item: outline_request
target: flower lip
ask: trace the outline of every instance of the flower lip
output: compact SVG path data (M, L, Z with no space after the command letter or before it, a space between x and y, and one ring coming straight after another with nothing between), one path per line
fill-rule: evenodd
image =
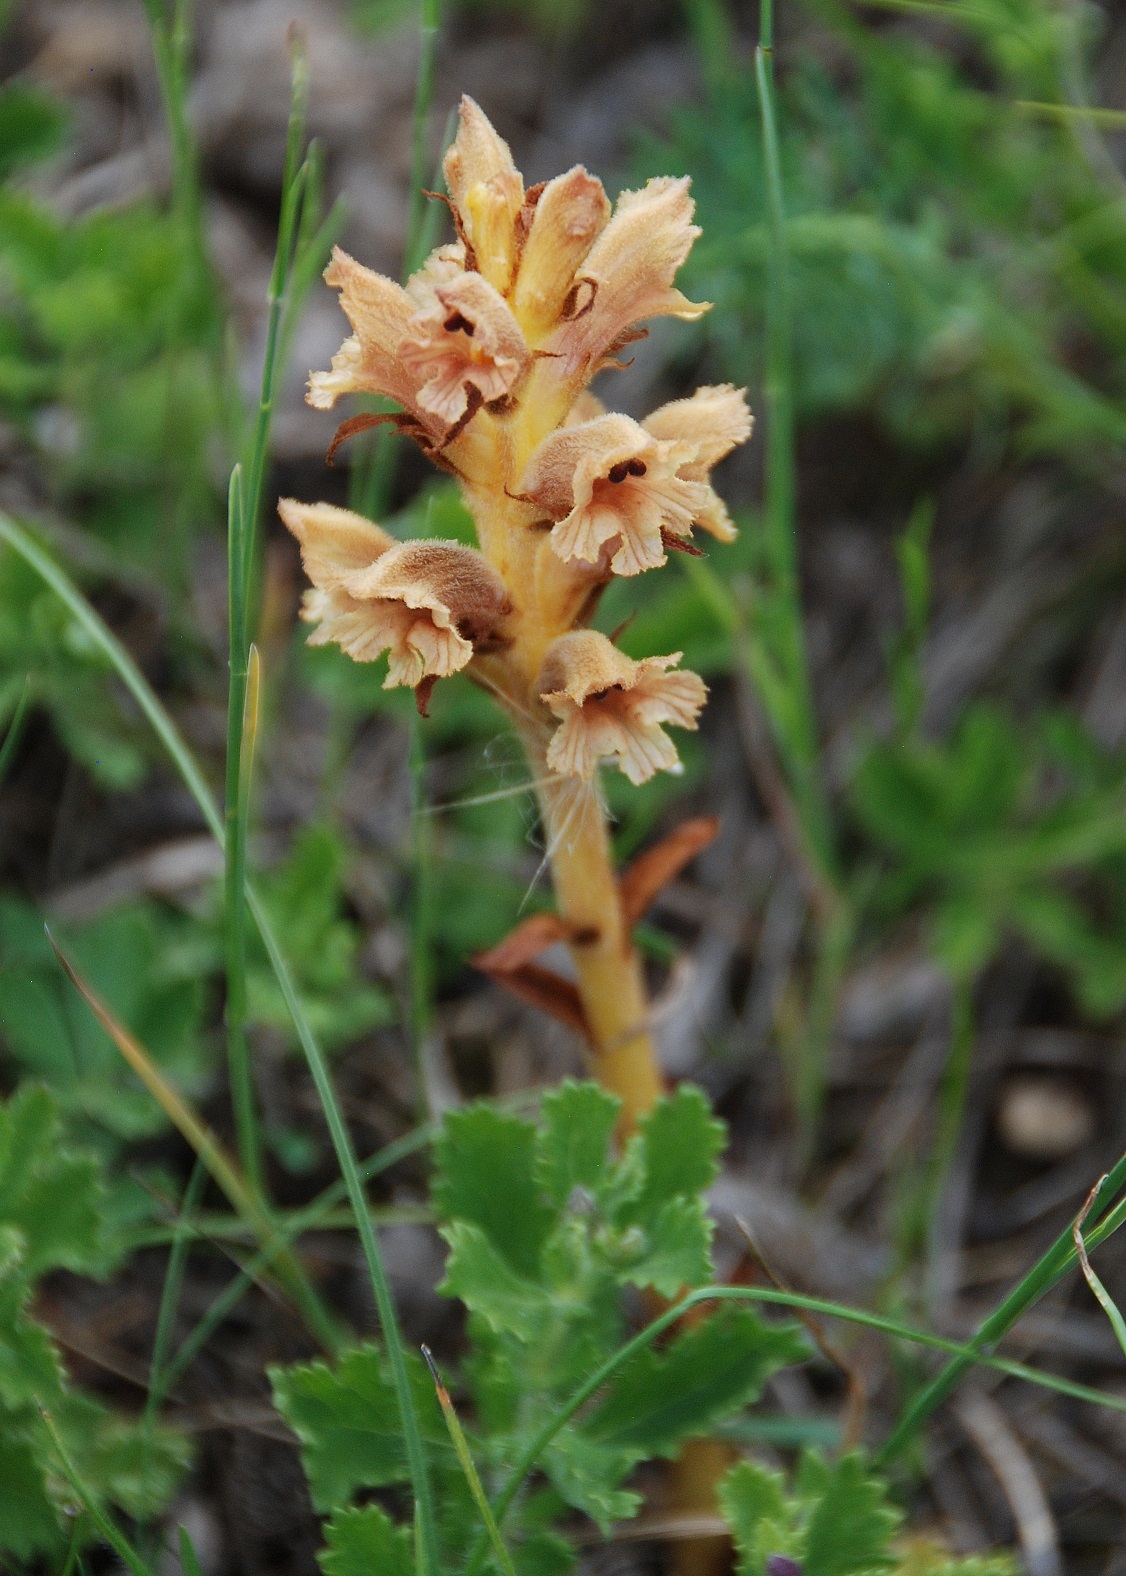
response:
M378 527L349 511L322 504L306 505L287 499L279 505L283 520L301 543L303 562L315 588L305 594L302 617L317 626L309 638L312 645L337 644L357 661L375 661L386 651L390 661L384 687L407 685L417 688L466 667L477 649L495 650L506 641L502 625L510 607L505 586L480 553L457 542L426 539L398 543Z
M666 543L689 537L694 519L708 502L708 487L681 474L697 454L697 444L658 440L628 416L607 415L559 429L544 440L532 455L522 481L521 492L555 519L551 541L557 556L627 577L664 564Z
M661 725L667 723L694 730L707 692L702 680L689 671L669 672L680 661L680 653L633 662L600 633L586 629L562 635L547 649L537 686L540 699L560 721L547 748L547 764L552 770L590 782L601 759L614 759L633 784L641 784L659 770L677 770L679 763L678 752Z
M351 576L368 567L395 545L395 539L377 525L352 511L325 503L306 504L292 498L281 498L278 503L279 516L299 543L305 572L316 587L327 593L342 587Z
M530 355L515 317L501 294L480 274L465 273L435 287L432 307L415 314L398 349L402 362L418 380L417 404L425 411L451 428L464 418L472 404L491 403L508 395L530 364Z

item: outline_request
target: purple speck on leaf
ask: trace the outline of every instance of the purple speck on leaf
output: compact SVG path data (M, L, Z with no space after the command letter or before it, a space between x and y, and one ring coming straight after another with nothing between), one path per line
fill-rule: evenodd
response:
M768 1556L766 1563L766 1576L802 1576L802 1566L800 1562L788 1556L776 1553Z

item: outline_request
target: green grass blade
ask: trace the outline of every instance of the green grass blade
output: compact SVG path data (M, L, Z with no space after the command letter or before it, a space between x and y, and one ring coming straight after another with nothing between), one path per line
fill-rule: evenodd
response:
M170 1252L159 1306L150 1365L149 1388L143 1415L147 1427L153 1425L169 1387L166 1375L175 1317L182 1289L188 1254L193 1239L192 1222L208 1173L201 1158L197 1157L183 1198Z
M54 1422L46 1408L40 1405L40 1417L51 1441L62 1474L78 1497L106 1543L110 1546L134 1576L153 1576L151 1569L132 1546L121 1531L100 1506L83 1482Z
M421 1349L434 1383L437 1396L463 1473L482 1517L488 1537L504 1576L517 1576L511 1557L504 1543L479 1477L463 1430L447 1390L429 1348L424 1344Z
M1126 1321L1090 1263L1082 1231L1082 1227L1095 1204L1107 1180L1105 1175L1092 1190L1072 1229L1072 1236L1081 1270L1089 1286L1106 1315L1122 1350L1126 1356Z
M925 1422L949 1395L973 1363L981 1361L1025 1312L1049 1290L1077 1261L1071 1226L1068 1226L993 1313L984 1321L970 1342L923 1388L906 1409L897 1426L878 1454L877 1462L882 1465L899 1455ZM1105 1178L1100 1194L1112 1199L1126 1186L1126 1159L1125 1155ZM1119 1208L1102 1217L1094 1230L1087 1235L1088 1248L1109 1236L1112 1220L1116 1228L1126 1216Z
M28 675L6 731L3 742L0 746L0 784L4 780L18 747L30 708L31 694L31 679Z

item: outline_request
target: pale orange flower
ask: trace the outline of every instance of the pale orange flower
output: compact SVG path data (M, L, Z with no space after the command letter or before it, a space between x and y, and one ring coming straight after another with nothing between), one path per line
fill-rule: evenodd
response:
M707 497L693 521L722 541L732 541L737 533L726 507L710 484L710 471L736 447L748 440L753 429L753 418L746 404L746 391L726 385L700 387L691 397L666 404L646 418L641 425L656 440L689 443L695 446L695 457L680 466L678 475L685 479L706 484Z
M590 378L629 338L635 326L647 319L667 315L693 321L711 308L709 303L691 303L672 283L700 231L691 221L694 209L687 178L660 177L649 181L642 190L621 193L610 221L601 232L581 266L562 322L548 343L548 349L560 358L561 376Z
M605 229L611 209L601 182L578 166L546 184L536 197L520 253L512 305L530 344L537 345L555 327L576 289L576 272L588 255L598 235Z
M490 403L507 395L525 371L531 358L515 317L499 292L479 273L463 273L436 287L434 306L412 318L409 334L401 341L398 354L403 364L419 381L417 404L451 428L470 410L470 404Z
M279 501L280 516L300 542L304 566L314 586L305 595L301 617L317 626L309 638L309 645L337 644L357 661L375 661L387 651L390 661L384 687L419 687L467 667L476 649L495 650L503 641L501 627L509 605L504 585L479 552L457 543L427 539L399 542L355 513L325 505L304 505L288 499Z
M458 135L446 154L443 169L460 236L471 253L471 264L503 295L510 289L518 256L517 222L525 200L523 181L514 164L508 145L500 138L478 105L466 95L460 101Z
M665 544L689 537L694 519L707 507L709 489L699 481L686 479L681 472L697 456L697 444L659 441L628 416L610 414L561 428L544 440L532 456L520 485L521 493L556 521L551 534L552 547L563 560L595 565L606 563L615 575L631 576L666 563Z
M553 642L546 653L537 684L540 699L561 722L548 745L546 759L550 770L590 782L601 759L612 759L635 786L647 780L659 770L676 770L680 763L676 749L661 725L667 723L694 730L708 690L701 679L691 671L669 672L680 660L681 653L632 661L599 632L586 630L569 632Z

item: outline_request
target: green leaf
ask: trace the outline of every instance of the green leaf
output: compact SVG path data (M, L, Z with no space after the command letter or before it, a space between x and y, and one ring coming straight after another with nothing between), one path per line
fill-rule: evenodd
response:
M441 1219L475 1223L515 1270L533 1280L539 1276L541 1247L553 1223L553 1212L539 1195L535 1179L536 1130L531 1123L497 1111L482 1103L449 1113L435 1147L437 1173L433 1186L433 1199Z
M590 1439L573 1429L565 1429L554 1440L546 1453L542 1464L549 1478L568 1503L591 1517L606 1536L614 1521L634 1517L641 1503L641 1496L631 1491L618 1489L617 1485L634 1464L629 1452L619 1451Z
M549 1532L537 1532L522 1541L517 1552L517 1560L520 1576L565 1576L574 1569L577 1557L575 1549L565 1538Z
M593 1083L567 1080L543 1099L541 1124L536 1147L535 1176L541 1187L558 1209L565 1206L577 1186L596 1194L605 1179L609 1163L609 1147L621 1102Z
M413 1540L409 1529L396 1526L379 1506L368 1505L361 1508L341 1510L325 1526L327 1546L317 1557L325 1576L414 1576Z
M71 1391L51 1414L83 1483L99 1498L107 1500L133 1519L145 1520L162 1510L181 1482L190 1464L191 1452L184 1436L170 1429L117 1416L91 1398Z
M104 1267L105 1252L101 1237L101 1187L94 1159L73 1154L61 1146L57 1108L49 1092L38 1086L24 1085L6 1106L0 1105L0 1223L17 1229L23 1238L22 1269L29 1278L56 1267L84 1273Z
M708 1283L712 1274L710 1246L715 1224L698 1199L680 1197L665 1203L654 1220L643 1232L644 1244L633 1258L623 1263L620 1272L623 1279L634 1285L654 1288L662 1297L673 1298L686 1288L692 1288Z
M321 1362L269 1370L275 1405L301 1442L301 1454L315 1508L326 1513L346 1503L357 1487L383 1487L405 1481L408 1475L399 1413L394 1390L379 1350L370 1344L346 1352L334 1366ZM414 1364L411 1375L418 1411L429 1439L447 1440L431 1385L418 1362Z
M767 1376L785 1365L805 1360L809 1352L795 1326L770 1326L749 1309L721 1308L692 1328L682 1332L664 1353L648 1348L637 1356L613 1385L608 1396L584 1425L584 1432L603 1443L633 1453L637 1460L647 1456L671 1456L685 1438L706 1433L714 1423L756 1399Z
M0 1316L0 1404L12 1408L28 1407L37 1400L54 1406L62 1390L62 1372L55 1349L46 1330L26 1314L33 1288L20 1272L22 1238L9 1227L0 1227Z
M551 1312L550 1302L542 1287L516 1273L479 1226L457 1222L441 1230L451 1249L441 1290L444 1295L460 1298L467 1308L481 1317L495 1330L508 1332L526 1341L534 1341Z
M803 1566L805 1576L852 1576L852 1572L888 1570L895 1563L888 1546L902 1520L902 1514L889 1504L886 1482L866 1473L863 1459L857 1454L847 1455L830 1467L811 1452L804 1457L798 1472L797 1488L801 1495L817 1499L807 1526Z
M741 1461L729 1471L719 1487L720 1506L730 1526L738 1554L738 1576L763 1576L767 1556L771 1553L793 1553L796 1539L788 1529L789 1514L783 1476L749 1461Z
M725 1128L713 1116L706 1096L695 1085L681 1084L673 1095L659 1102L639 1124L638 1142L645 1178L641 1195L632 1212L633 1218L647 1219L672 1199L696 1196L712 1184L718 1172L718 1159L726 1139Z
M42 1471L29 1442L16 1436L9 1419L0 1414L0 1549L22 1560L60 1548L62 1538L58 1518L45 1489Z

